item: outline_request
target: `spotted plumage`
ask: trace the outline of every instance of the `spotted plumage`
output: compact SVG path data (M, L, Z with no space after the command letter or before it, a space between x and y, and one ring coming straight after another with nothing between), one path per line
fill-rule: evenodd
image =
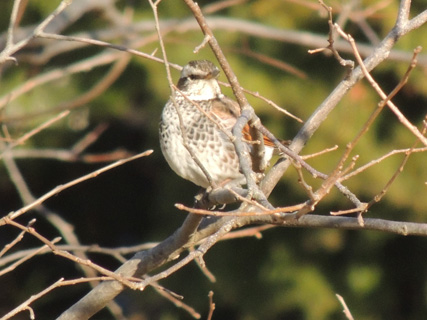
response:
M181 177L205 188L210 187L209 180L192 156L196 157L209 174L215 184L219 185L228 181L236 181L244 185L245 179L239 169L239 161L233 144L229 136L240 112L238 104L222 94L217 79L220 70L211 62L207 60L198 60L189 62L183 69L177 86L179 90L174 93L163 109L160 125L160 142L162 151L170 167ZM273 149L266 146L266 155L267 161L271 158ZM248 153L251 146L248 145Z

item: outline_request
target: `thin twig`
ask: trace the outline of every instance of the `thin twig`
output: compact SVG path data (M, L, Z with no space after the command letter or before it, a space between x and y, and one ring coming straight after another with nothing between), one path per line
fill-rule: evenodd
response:
M209 299L209 311L208 315L207 320L211 320L213 315L213 313L215 309L215 303L213 301L213 291L210 291L208 295Z
M217 1L211 4L205 5L202 9L202 11L206 14L212 14L216 12L227 8L232 6L236 6L244 3L248 1L249 0L224 0L222 1Z
M17 18L21 2L21 0L15 0L13 6L11 15L8 29L7 34L6 48L10 47L13 45L14 41L14 29L16 26Z
M32 194L29 187L26 182L17 165L14 158L13 159L9 151L5 153L4 162L6 168L7 168L10 178L13 182L24 204L24 206L37 200ZM61 234L66 242L74 245L78 245L80 244L78 239L74 232L74 228L59 215L40 205L38 209L40 214L42 214ZM82 270L87 277L92 277L96 275L93 270L82 265L79 265ZM76 254L78 256L83 259L87 259L86 254L81 252Z
M123 263L126 261L124 255L134 254L136 252L150 249L159 244L155 242L153 243L146 243L133 246L120 247L114 248L109 248L101 247L97 244L91 245L71 245L67 244L61 245L55 245L59 250L90 253L96 253L110 256L115 258L119 261ZM37 255L45 254L51 251L47 248L41 250L37 249L31 249L21 250L5 256L0 259L0 266L2 266L32 254L37 250Z
M209 184L213 189L216 187L216 183L213 181L212 177L209 172L204 165L197 156L193 149L188 142L186 127L182 117L181 111L175 99L176 88L173 83L172 79L169 65L167 55L162 36L160 29L157 7L158 2L155 3L151 0L149 0L150 5L151 5L155 21L156 30L158 34L159 42L161 49L169 85L171 91L171 95L170 99L175 109L178 116L179 124L184 147L189 153L192 158L203 173L207 180Z
M2 159L4 155L5 152L7 152L16 146L22 144L26 141L46 128L51 126L54 123L60 120L69 115L70 111L65 111L48 120L37 127L31 130L13 142L7 145L7 146L2 152L0 155L0 159Z
M6 245L4 247L0 252L0 258L9 250L23 239L25 232L26 231L21 231L18 235L13 241ZM31 226L35 221L35 219L34 219L30 221L27 226Z
M335 146L328 148L325 149L318 152L306 155L301 155L301 159L305 160L320 156L321 155L334 151L338 149L338 145L335 145Z
M103 173L114 168L122 165L130 161L136 160L136 159L150 155L154 150L148 150L146 151L131 157L124 159L122 159L95 171L91 173L78 178L67 183L63 185L59 185L39 198L35 201L16 211L12 212L7 215L7 218L12 220L30 210L36 207L51 197L71 187L89 179L94 178ZM5 224L4 218L0 219L0 226Z
M318 178L325 180L329 178L330 176L318 171L311 166L303 160L302 156L298 155L294 150L289 147L285 146L268 130L260 124L258 124L258 130L271 140L282 154L287 156L299 164L310 173L313 177ZM361 203L357 196L353 193L339 181L334 181L335 185L339 191L349 199L356 207L360 207ZM266 177L261 181L261 185L268 181L268 177L269 173L267 173ZM276 166L281 163L279 161ZM275 170L274 166L272 169Z
M54 11L37 26L34 31L31 35L15 44L12 43L13 37L10 41L10 45L5 47L3 51L0 54L0 65L4 63L5 61L10 60L15 60L15 58L11 57L14 53L21 49L25 46L35 37L42 33L48 24L57 16L62 12L71 4L72 0L63 0ZM20 1L15 1L15 5L18 2L18 8L19 6L19 2ZM14 23L11 19L11 24Z
M202 256L198 256L195 260L196 264L197 264L201 271L206 277L209 281L213 283L216 282L216 278L214 274L208 269L204 260ZM190 252L194 250L194 248L190 251Z
M303 187L307 194L311 200L315 200L314 199L313 187L311 186L305 181L303 173L301 169L302 168L300 163L296 162L293 162L293 165L297 172L298 176L298 181Z
M86 72L98 66L109 64L117 60L123 54L119 52L106 52L75 63L63 68L57 68L46 72L29 79L5 95L0 100L0 110L20 96L41 85L49 83L70 75L81 72ZM0 121L4 122L17 120L17 119L1 117ZM33 113L30 117L34 117Z
M106 269L94 263L87 259L82 259L66 251L61 250L56 247L55 243L58 241L57 238L51 241L39 233L32 227L26 227L6 217L5 220L5 224L11 225L20 229L32 235L43 243L48 246L51 251L56 255L61 256L76 263L87 266L95 270L100 273L120 282L129 287L134 287L133 283L129 280L125 278L120 275Z
M222 225L215 233L205 239L200 246L196 250L192 251L185 257L170 267L163 271L155 275L148 277L139 283L135 285L134 289L140 290L144 290L146 286L150 285L154 282L165 278L183 267L193 260L203 256L210 248L226 234L233 229L234 225L234 221L230 221L230 223Z
M159 289L158 287L154 287L154 289L157 293L173 303L177 308L180 308L184 310L189 313L192 317L196 319L200 319L201 318L201 314L196 311L195 309L188 305L183 302L182 299L179 299L172 295L168 292L164 290Z
M264 153L264 146L262 136L252 125L259 120L253 109L249 104L238 81L238 80L220 47L212 31L209 27L205 18L198 4L191 0L183 0L193 13L195 18L199 24L201 30L207 39L210 46L225 74L230 84L234 94L241 109L241 114L233 128L232 133L236 138L233 142L239 161L240 168L246 179L249 197L252 197L263 205L272 208L267 199L256 183L255 175L252 169L252 163L256 170L260 163L262 163L260 155ZM245 151L245 147L242 138L243 127L249 122L250 126L250 134L253 140L261 141L259 145L254 145L254 155L251 160L249 153Z
M259 226L247 228L239 230L233 231L225 235L221 240L225 240L241 238L254 237L257 239L261 239L262 237L262 232L277 227L274 225L261 225L263 226Z
M126 150L120 149L114 150L110 152L100 153L93 153L77 154L67 149L28 149L17 149L10 151L11 157L15 159L20 158L28 159L32 158L47 159L52 159L60 161L69 162L97 163L102 162L106 162L117 161L117 160L132 156L133 154Z
M74 285L80 283L85 283L91 281L100 281L111 280L111 277L96 277L92 278L83 278L71 280L64 280L64 278L61 278L57 281L48 287L36 294L31 296L31 297L2 317L1 316L0 320L6 320L11 318L17 314L25 310L29 310L31 314L32 310L30 307L31 304L53 290L60 287ZM29 319L35 319L34 315Z
M17 314L29 308L29 305L33 302L37 300L59 286L59 284L65 279L61 278L53 284L48 287L37 294L33 295L17 307L9 312L1 318L0 319L1 320L6 320L11 318Z
M344 309L343 311L345 315L348 320L354 320L353 316L352 316L350 311L347 306L343 297L338 294L336 294L336 296L343 307Z
M389 100L384 92L378 85L373 78L369 73L369 72L365 66L363 60L358 52L356 44L354 40L351 35L346 35L337 25L336 27L342 35L344 37L348 40L352 47L357 60L365 76L371 85L375 90L381 98L387 102L386 104L390 109L396 116L401 123L422 142L427 147L427 138L422 135L416 126L415 126L405 117L394 103ZM421 47L419 47L413 51L416 52L420 52Z
M340 180L343 181L347 180L357 175L373 166L394 155L409 152L412 148L407 148L405 149L397 149L393 150L382 156L374 160L372 160L366 164L347 174L343 176ZM411 151L413 153L423 152L427 152L427 147L422 147L424 148L416 148Z
M258 216L271 215L284 214L294 212L303 208L306 207L306 204L300 204L291 206L283 207L279 207L271 210L255 211L244 212L240 211L233 212L233 211L229 212L215 211L193 208L188 207L182 204L178 203L174 206L180 210L185 210L185 211L200 215L207 215L223 217L230 216L237 216L241 217L246 216L251 216L249 217Z
M34 251L18 260L14 263L5 268L0 271L0 276L2 276L5 274L14 270L20 265L29 260L40 253L49 248L48 245L43 245L43 246ZM57 237L51 241L52 244L56 244L58 242L62 239L61 237ZM25 229L23 232L26 233Z
M374 197L367 205L365 209L361 212L361 214L365 212L374 204L380 201L382 198L386 193L399 174L401 173L409 158L416 146L419 142L419 140L416 140L412 147L411 147L409 151L406 152L404 157L400 165L396 171L386 184L382 191ZM427 116L424 121L424 128L422 132L423 135L425 135L427 131Z
M81 153L91 145L98 140L99 136L109 127L106 123L101 123L77 142L75 143L71 149L71 152L75 154L79 154Z
M308 53L312 54L316 53L321 52L328 49L332 52L334 56L341 65L347 68L349 72L354 69L354 61L348 60L343 59L340 55L338 51L336 49L334 45L335 41L335 30L333 20L332 9L333 8L328 6L321 0L319 0L319 2L328 13L329 35L328 40L329 44L326 48L322 48L313 50L309 50ZM339 24L334 24L337 25Z

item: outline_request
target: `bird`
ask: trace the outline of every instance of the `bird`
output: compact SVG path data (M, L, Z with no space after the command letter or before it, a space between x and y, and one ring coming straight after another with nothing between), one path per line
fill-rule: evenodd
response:
M193 60L183 67L176 88L162 110L159 128L160 144L162 152L171 169L179 176L203 188L222 186L230 182L234 182L240 185L244 185L246 180L239 167L239 160L232 139L231 131L240 114L240 108L237 102L222 94L218 79L220 71L210 60ZM264 139L265 149L264 158L268 163L273 155L274 145L270 140ZM248 153L254 147L250 142L249 126L245 126L243 134Z

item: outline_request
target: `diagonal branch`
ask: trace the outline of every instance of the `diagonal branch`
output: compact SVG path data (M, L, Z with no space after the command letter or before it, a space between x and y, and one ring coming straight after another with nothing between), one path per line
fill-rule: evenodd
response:
M252 124L260 121L245 96L236 76L233 71L208 24L197 3L191 0L183 0L192 11L201 29L205 36L205 41L207 41L221 66L230 84L237 101L241 109L241 114L233 128L232 133L236 138L233 142L236 152L238 155L240 168L246 179L250 196L259 201L262 205L271 207L266 197L259 188L256 183L256 176L252 169L252 161L257 168L261 163L261 156L264 152L264 146L262 136L255 128L252 128ZM244 145L242 131L248 122L251 126L250 133L253 141L259 141L260 143L253 146L254 150L253 154L255 155L252 160Z
M313 113L300 130L289 147L292 151L299 153L305 145L341 100L354 85L364 77L364 73L359 65L344 79L318 107ZM372 70L387 58L391 50L400 37L413 30L407 26L399 26L396 22L395 26L384 39L363 62L368 72ZM261 183L261 187L267 196L270 194L277 183L291 164L289 160L281 159L273 166ZM424 136L420 139L425 139Z
M12 220L31 210L41 204L48 199L64 190L80 183L87 180L95 177L111 169L133 160L146 156L150 155L153 151L148 149L147 151L125 159L122 159L104 167L93 172L71 181L65 184L56 187L39 198L20 209L16 211L11 212L5 217L0 220L0 226L6 224L4 218L12 219Z

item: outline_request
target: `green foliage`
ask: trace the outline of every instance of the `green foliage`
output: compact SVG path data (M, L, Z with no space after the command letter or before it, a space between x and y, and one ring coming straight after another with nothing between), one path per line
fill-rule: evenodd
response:
M280 244L275 244L272 249L269 260L264 261L264 269L261 274L261 278L265 280L264 285L271 289L272 294L269 298L273 301L271 305L274 312L298 308L304 311L304 319L328 319L336 310L337 303L334 294L333 290L328 282L317 268L310 262L303 263L295 261L288 248Z

